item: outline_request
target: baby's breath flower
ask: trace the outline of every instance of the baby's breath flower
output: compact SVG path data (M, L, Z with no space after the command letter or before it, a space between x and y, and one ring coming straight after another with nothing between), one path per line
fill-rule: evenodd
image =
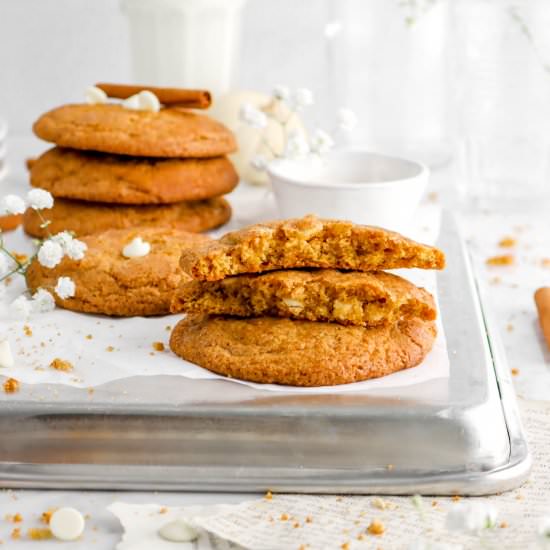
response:
M43 266L49 268L53 268L60 263L63 257L63 250L62 246L58 243L54 241L50 240L46 240L41 246L38 252L37 257L39 263Z
M40 288L32 297L32 301L30 303L32 312L43 313L55 310L55 301L51 293L44 289Z
M278 85L276 86L275 86L272 93L274 98L279 100L284 101L288 100L290 97L290 89L286 86L282 85Z
M314 103L314 97L312 91L306 88L298 88L292 95L292 103L294 107L297 111Z
M537 538L539 547L543 550L550 550L550 516L546 516L540 520L537 531Z
M293 131L289 133L284 153L284 157L290 159L295 159L302 158L308 155L310 151L309 146L304 136L301 132L297 131Z
M318 128L314 134L311 139L311 151L318 154L323 154L328 152L334 147L334 142L331 136L326 132Z
M54 201L53 197L48 191L41 189L33 189L27 193L27 201L30 207L36 210L39 210L52 208Z
M357 117L354 111L350 109L346 108L340 108L337 115L338 117L338 124L339 128L345 131L350 131L354 130L357 125L358 121Z
M61 245L64 251L65 250L69 243L73 241L74 237L73 236L70 232L66 231L63 231L53 236L49 239Z
M449 531L457 531L469 533L475 533L481 530L495 528L498 513L495 507L487 503L477 502L461 502L452 506L447 515L446 522L446 526Z
M7 213L15 215L24 213L25 209L25 203L23 199L16 195L11 194L4 196L0 202L0 209Z
M18 320L24 320L28 318L31 312L31 302L23 295L21 295L11 303L9 307L9 312L11 317Z
M54 289L56 293L60 298L65 299L73 297L75 294L75 284L71 278L67 277L60 277L57 282L55 289Z
M252 167L259 171L264 171L267 169L268 165L268 161L264 155L256 155L251 161L251 163Z
M240 108L239 115L240 119L244 122L252 127L260 129L266 127L267 123L267 118L266 114L257 108L253 105L249 103L243 103Z
M85 253L87 249L87 245L82 241L73 238L70 242L68 242L64 248L65 254L70 258L74 260L80 260L84 258Z

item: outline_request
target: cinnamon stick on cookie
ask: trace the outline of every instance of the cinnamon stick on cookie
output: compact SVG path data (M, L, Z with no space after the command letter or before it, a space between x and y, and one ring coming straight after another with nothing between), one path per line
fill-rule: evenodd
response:
M108 97L122 99L126 99L142 91L147 90L155 94L161 103L167 106L178 106L196 109L206 109L210 107L211 103L211 95L209 91L205 90L197 90L174 88L155 87L147 86L106 83L97 83L95 86L105 92Z
M549 349L550 349L550 287L543 287L536 290L534 297L538 312L539 320L543 334Z

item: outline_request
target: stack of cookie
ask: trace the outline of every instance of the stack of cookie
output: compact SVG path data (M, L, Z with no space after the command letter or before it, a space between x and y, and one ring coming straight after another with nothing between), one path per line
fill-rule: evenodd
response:
M181 357L220 374L249 381L300 386L317 386L349 383L381 376L420 364L430 350L436 337L435 323L436 313L433 297L425 290L402 278L381 270L400 268L442 269L445 262L444 254L436 248L417 243L398 234L378 228L308 216L302 219L280 221L252 226L182 252L180 266L195 280L181 284L172 302L174 311L186 311L189 315L176 326L171 336L171 349Z
M222 195L231 191L237 185L238 177L226 155L237 149L233 134L221 124L204 115L179 108L162 108L158 112L131 110L120 103L65 105L40 116L33 129L37 136L56 145L33 162L31 168L31 185L50 191L56 199L53 208L40 214L29 208L24 217L25 232L38 238L67 229L80 236L108 230L144 226L164 227L195 232L200 232L222 225L230 218L230 207ZM52 222L44 228L43 218Z

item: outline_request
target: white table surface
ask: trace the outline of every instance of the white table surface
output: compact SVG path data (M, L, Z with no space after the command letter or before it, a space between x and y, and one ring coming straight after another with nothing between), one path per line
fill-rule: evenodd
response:
M486 295L499 326L510 368L518 371L513 378L518 394L527 399L550 400L550 353L546 350L538 324L533 301L533 291L540 286L550 285L550 267L542 267L541 258L550 258L550 220L545 221L543 214L503 215L486 212L462 217L463 227L486 291ZM37 542L22 540L14 542L9 538L14 525L4 519L4 515L19 513L23 516L22 531L39 526L38 519L41 513L52 507L71 506L90 516L84 536L79 542L66 545L72 549L93 548L97 550L113 549L120 537L121 530L117 520L105 509L114 499L137 503L159 503L165 505L236 503L253 497L253 495L235 494L93 492L27 491L0 491L0 539L4 544L0 547L26 549L36 548ZM1 194L16 191L24 192L27 183L24 159L44 149L44 145L32 138L12 139L8 143L9 176L0 184ZM431 187L440 197L450 197L454 194L448 189L453 175L448 168L433 174ZM517 257L516 265L509 267L490 267L483 264L488 256L510 252ZM514 249L506 250L498 247L497 242L506 235L514 236L519 243ZM40 542L40 548L59 548L59 543L55 541ZM445 206L449 207L449 199L445 199ZM240 193L247 192L244 186Z

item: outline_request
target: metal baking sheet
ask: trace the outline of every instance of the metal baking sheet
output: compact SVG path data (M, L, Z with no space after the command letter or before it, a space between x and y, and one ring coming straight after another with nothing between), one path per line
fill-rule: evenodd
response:
M444 214L438 245L447 252L448 268L437 275L440 311L449 349L450 376L405 387L389 388L366 394L357 393L304 395L267 392L222 380L197 380L168 376L130 378L99 386L93 393L65 386L41 385L24 386L17 396L0 395L0 483L3 487L154 490L267 491L320 493L451 494L489 494L518 486L529 474L530 461L506 361L482 308L465 248L452 217Z

